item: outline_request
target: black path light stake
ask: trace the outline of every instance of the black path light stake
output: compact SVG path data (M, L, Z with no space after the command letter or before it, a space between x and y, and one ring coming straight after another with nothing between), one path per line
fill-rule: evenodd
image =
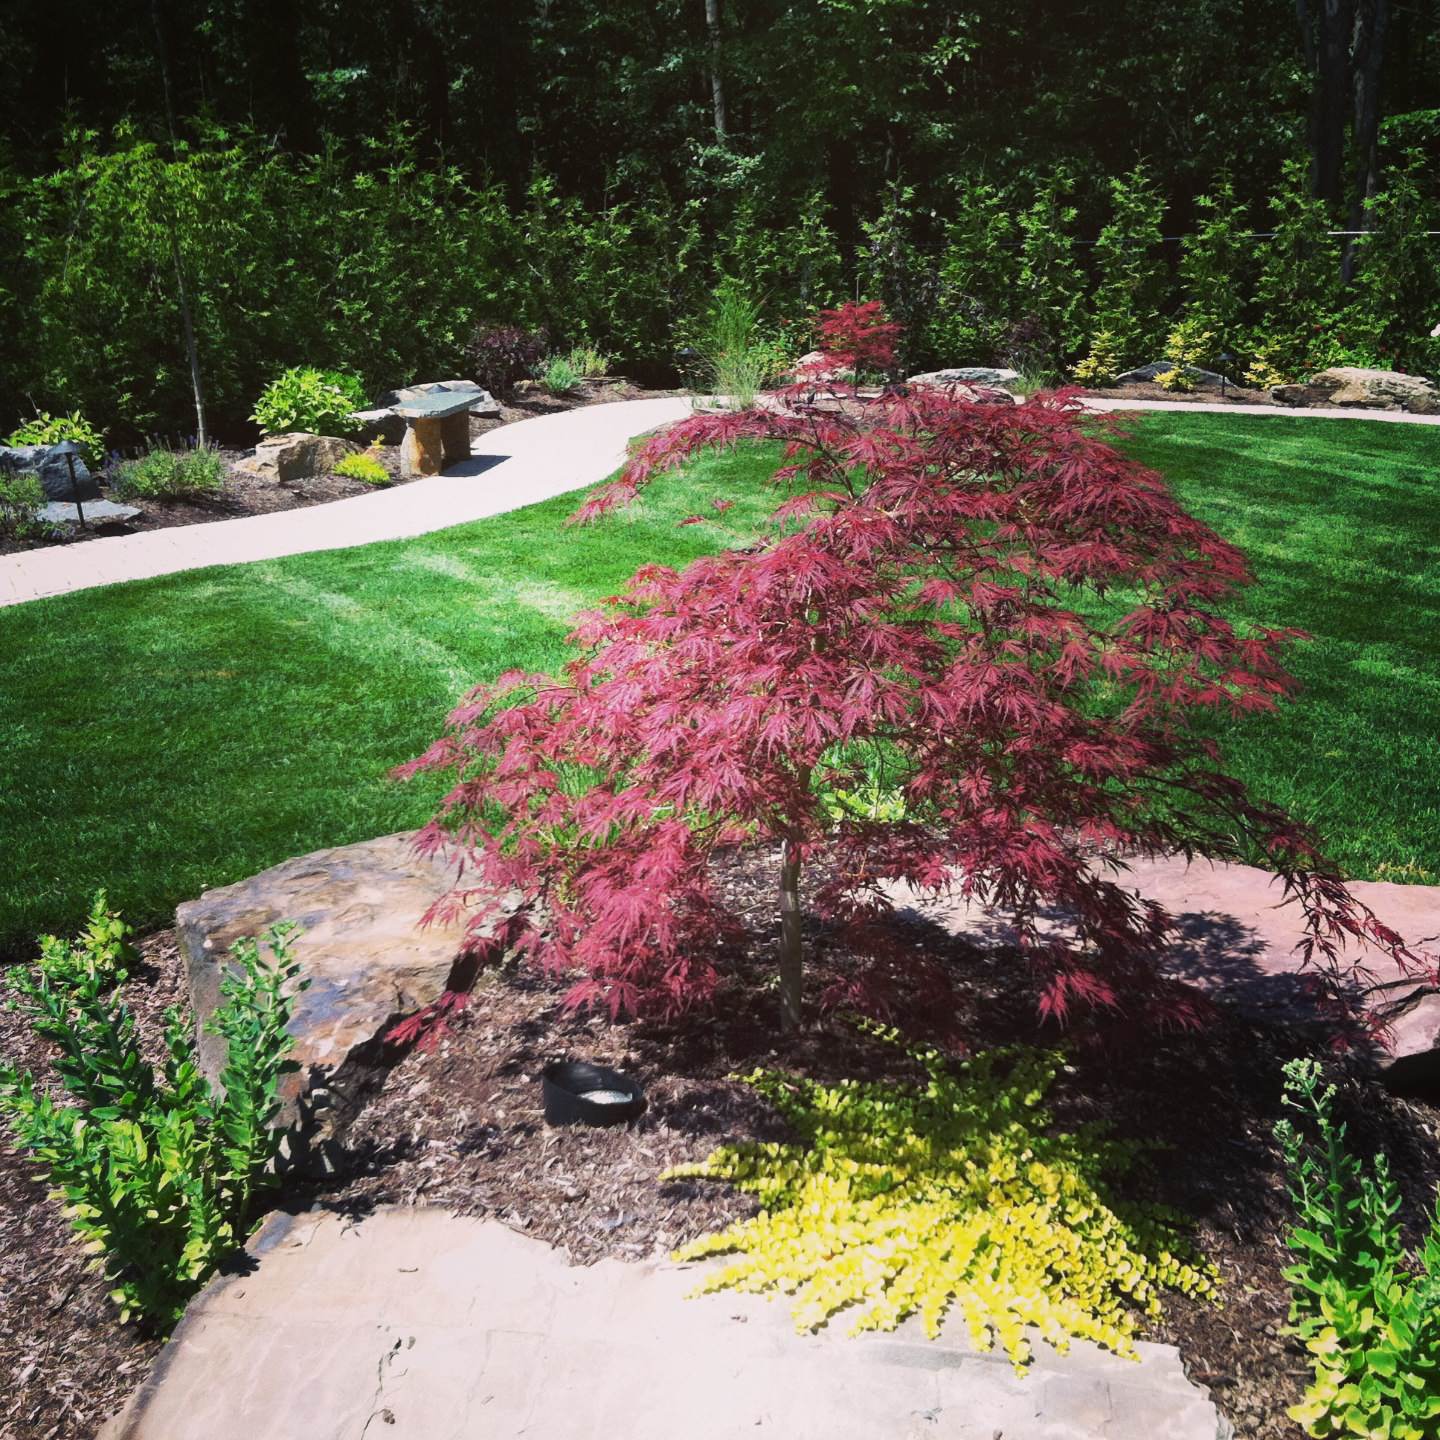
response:
M1221 400L1225 398L1227 378L1229 368L1234 363L1235 357L1227 351L1222 351L1218 358L1220 369L1220 377L1221 381L1220 390Z
M74 441L66 440L54 446L54 452L63 455L67 463L71 485L72 495L81 528L88 528L84 515L82 502L75 471L75 456L80 452Z

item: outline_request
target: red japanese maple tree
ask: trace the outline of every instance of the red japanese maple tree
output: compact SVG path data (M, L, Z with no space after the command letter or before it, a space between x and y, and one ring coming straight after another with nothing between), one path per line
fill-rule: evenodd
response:
M890 912L892 885L959 893L1013 913L1022 954L1039 973L1042 1011L1062 1018L1079 1002L1183 1023L1196 1017L1190 994L1156 969L1169 918L1120 883L1125 855L1185 852L1227 857L1257 845L1307 914L1306 956L1335 963L1346 937L1366 937L1413 963L1399 938L1350 896L1301 826L1248 796L1194 722L1208 713L1266 711L1290 688L1277 656L1287 631L1238 632L1218 607L1248 575L1241 553L1181 508L1157 475L1120 454L1065 393L1014 404L973 404L960 390L900 386L874 395L805 378L747 413L697 416L656 437L580 514L592 521L705 448L779 438L788 448L775 482L787 492L760 540L673 569L651 564L574 630L580 653L560 677L512 673L474 691L452 715L441 738L401 772L448 771L456 780L418 846L459 860L459 880L431 917L468 912L478 959L513 953L576 979L569 999L622 1011L677 1010L712 993L734 924L711 874L717 848L751 840L778 841L779 968L785 1021L800 1019L802 942L799 877L809 867L817 912L839 923L871 931ZM832 370L887 364L895 331L873 305L829 313L822 334ZM887 803L837 808L835 795L868 789Z

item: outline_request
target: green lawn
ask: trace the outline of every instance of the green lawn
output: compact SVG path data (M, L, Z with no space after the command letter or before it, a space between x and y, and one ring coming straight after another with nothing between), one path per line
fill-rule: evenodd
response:
M0 947L17 951L36 930L72 925L101 883L137 924L163 922L177 901L299 853L420 823L430 811L434 785L395 785L386 772L432 739L448 706L468 684L511 667L555 669L572 612L616 588L645 559L680 564L727 539L718 525L676 526L718 492L740 502L726 518L742 529L772 503L761 483L766 455L710 457L684 478L662 481L641 505L591 528L563 530L574 496L416 540L188 574L0 610ZM1148 416L1132 444L1202 516L1252 555L1260 580L1240 606L1244 616L1303 627L1317 638L1293 654L1307 693L1282 716L1253 721L1227 738L1233 764L1262 791L1316 822L1354 875L1440 879L1440 535L1436 526L1440 430L1369 423L1197 415Z
M1166 477L1186 506L1248 554L1257 579L1232 609L1233 616L1304 629L1312 638L1292 648L1288 664L1303 686L1298 699L1278 713L1227 727L1223 735L1230 764L1253 788L1315 825L1335 859L1355 878L1440 882L1440 427L1276 417L1166 414L1147 417L1129 448Z

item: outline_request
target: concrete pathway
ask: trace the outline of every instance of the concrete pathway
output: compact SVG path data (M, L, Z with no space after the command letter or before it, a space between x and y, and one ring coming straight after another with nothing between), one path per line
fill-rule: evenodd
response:
M486 433L473 442L472 459L430 479L307 508L101 539L0 557L0 607L67 592L207 566L251 562L301 553L345 548L428 533L515 509L599 482L624 462L626 444L632 437L691 413L685 398L662 398L597 405L518 422Z
M1225 403L1202 401L1116 399L1096 396L1084 398L1085 408L1096 411L1199 411L1207 413L1255 415L1326 419L1370 420L1384 422L1435 426L1440 424L1440 415L1428 415L1397 411L1368 410L1351 407L1288 407L1270 404L1246 403Z
M482 435L474 444L471 460L428 480L303 509L100 539L0 557L0 606L111 584L207 566L248 562L416 536L504 512L599 482L622 463L629 438L692 413L686 398L663 398L602 404L510 424ZM1168 400L1117 400L1094 397L1084 403L1095 411L1201 411L1210 413L1374 420L1440 426L1440 416L1334 408L1289 410L1273 406Z
M587 1269L568 1267L555 1250L492 1221L458 1218L437 1210L384 1209L358 1222L334 1214L273 1215L250 1245L254 1271L217 1280L196 1300L131 1405L102 1431L100 1440L645 1440L1009 1440L1224 1440L1232 1432L1204 1393L1186 1379L1174 1348L1145 1343L1139 1364L1077 1342L1065 1358L1043 1347L1026 1377L950 1335L932 1343L905 1327L891 1336L795 1335L785 1302L729 1293L687 1300L696 1273L666 1264L603 1263Z

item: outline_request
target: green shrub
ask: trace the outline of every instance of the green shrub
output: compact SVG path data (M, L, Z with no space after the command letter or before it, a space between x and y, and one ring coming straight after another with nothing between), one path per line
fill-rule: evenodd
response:
M218 495L224 487L226 471L223 457L215 450L205 447L188 450L175 450L160 446L137 459L120 464L114 471L111 486L115 493L123 498L144 499L167 499Z
M541 384L550 394L560 396L574 391L579 385L581 377L567 356L557 355L549 358L541 370L539 377Z
M351 434L359 427L351 417L354 412L365 408L367 402L362 382L356 377L342 372L300 367L287 370L269 384L261 394L251 418L268 434L303 432L341 437Z
M607 374L612 359L593 346L584 345L572 348L565 358L570 366L581 379L589 379L601 377Z
M390 483L391 475L372 448L371 450L347 456L336 465L333 474L358 480L373 486L384 486Z
M702 1163L671 1169L666 1179L704 1178L730 1182L760 1200L761 1213L677 1251L680 1262L733 1253L740 1258L705 1275L699 1293L728 1289L790 1293L797 1331L815 1330L842 1308L857 1307L853 1332L890 1329L917 1312L932 1339L952 1307L980 1350L998 1343L1018 1371L1030 1359L1029 1326L1063 1351L1074 1336L1132 1355L1137 1311L1159 1315L1161 1287L1207 1298L1216 1294L1217 1274L1207 1262L1192 1258L1171 1214L1156 1207L1121 1206L1105 1194L1104 1179L1130 1167L1138 1147L1110 1138L1095 1124L1056 1134L1043 1101L1060 1067L1057 1055L1022 1049L990 1052L953 1065L933 1048L908 1049L925 1073L920 1084L843 1081L834 1085L758 1070L745 1081L774 1104L800 1138L796 1144L748 1143L724 1146ZM899 1033L866 1023L864 1028L898 1046Z
M255 1197L268 1183L281 1138L273 1126L279 1109L278 1082L290 1070L288 1024L299 970L288 949L293 927L275 926L264 939L274 958L266 961L253 938L236 942L209 1030L225 1040L227 1058L217 1090L198 1070L189 1019L174 1007L166 1012L165 1055L158 1074L142 1053L123 992L134 957L123 921L107 909L103 892L95 901L87 930L74 942L42 938L38 964L9 970L7 987L39 1036L55 1048L54 1067L71 1104L60 1104L31 1074L0 1063L0 1107L18 1146L41 1164L125 1320L134 1316L163 1329L173 1322L225 1253L244 1243Z
M1285 1066L1285 1103L1300 1116L1299 1126L1285 1119L1275 1128L1288 1166L1290 1191L1299 1222L1287 1238L1294 1263L1284 1272L1293 1292L1289 1322L1311 1356L1313 1377L1303 1402L1288 1412L1314 1437L1364 1436L1366 1440L1436 1440L1440 1435L1440 1204L1436 1209L1421 1254L1412 1261L1404 1254L1397 1217L1401 1203L1383 1151L1377 1151L1368 1168L1345 1150L1346 1127L1334 1117L1335 1086L1322 1084L1320 1069L1314 1060L1295 1060Z
M37 513L46 503L47 499L38 476L31 472L13 472L0 468L0 538L16 540L28 540L41 534L45 528L36 518Z
M98 468L103 458L103 438L101 432L91 425L78 410L69 415L56 416L44 411L18 426L4 442L5 446L47 446L70 440L76 443L87 466L93 469Z

